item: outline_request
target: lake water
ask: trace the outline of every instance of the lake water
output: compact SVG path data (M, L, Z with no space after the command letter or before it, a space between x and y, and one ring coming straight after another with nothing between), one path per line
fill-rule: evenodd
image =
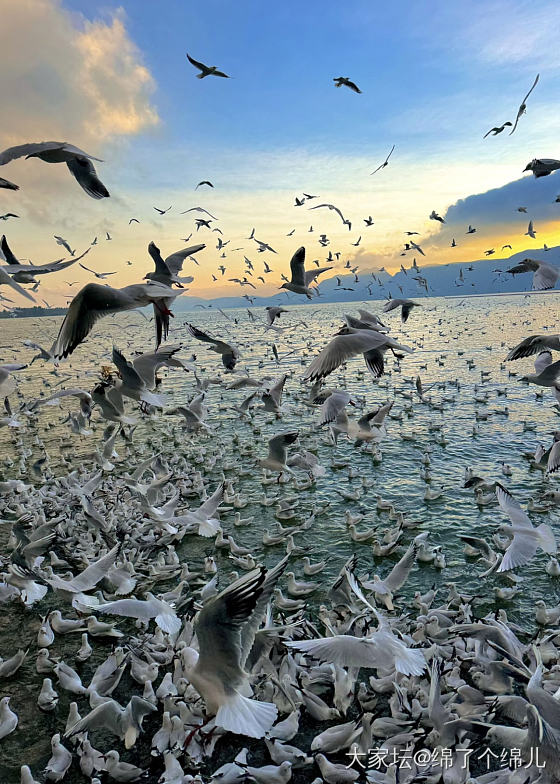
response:
M168 343L183 344L182 359L196 355L200 378L221 375L226 384L245 370L253 377L288 375L281 420L257 408L252 421L243 421L230 406L237 405L253 390L227 391L223 385L210 385L206 395L210 434L184 432L181 417L144 417L130 400L128 405L140 421L130 453L114 474L133 468L153 451L184 455L194 470L203 470L213 454L219 457L209 475L211 491L221 479L221 470L247 504L240 513L255 520L248 527L232 528L233 510L223 514L223 528L267 565L279 561L284 547L262 547L262 533L276 526L275 506L261 506L261 495L297 498L296 517L284 526L304 521L318 505L329 504L311 528L295 536L313 560L325 558L328 565L318 578L326 590L353 551L359 555L358 573L386 574L404 550L384 559L373 559L370 544L351 541L344 518L345 510L365 515L357 528L377 526L382 534L390 524L385 513L375 511L377 494L390 501L410 519L423 521L418 529L404 534L404 543L421 530L430 531L430 543L441 545L448 565L440 572L431 565L417 565L395 603L405 611L412 592L454 581L463 593L486 593L488 601L477 607L477 615L504 606L511 620L531 628L535 598L543 596L549 605L559 602L559 584L545 574L546 557L541 553L522 572L522 591L510 602L495 602L492 588L509 584L501 577L477 578L484 568L465 558L459 532L490 537L506 519L496 505L478 508L471 491L462 489L466 466L487 479L503 481L522 504L559 484L530 469L522 453L533 452L539 442L547 448L560 421L550 389L537 399L537 388L520 382L519 377L533 370L532 358L505 364L506 351L527 335L556 330L557 294L456 299L423 299L403 326L397 310L382 317L396 339L416 349L397 365L388 353L386 375L375 382L359 356L328 378L325 386L348 390L367 412L394 399L380 463L342 436L335 449L318 426L319 410L305 404L308 388L300 382L306 365L340 326L343 313L355 314L358 306L380 314L382 303L291 306L277 323L280 328L297 326L282 333L264 330L264 311L252 311L257 320L251 320L246 310L227 311L227 317L209 309L177 314ZM54 605L71 614L60 598L50 593L30 610L6 603L0 615L0 656L11 656L18 647L30 646L29 658L14 678L0 684L0 695L13 694L11 706L20 716L20 727L0 744L0 781L10 784L19 780L19 765L29 763L36 774L49 758L51 734L64 731L69 698L61 688L59 708L52 714L42 714L35 705L42 678L35 672L36 636L41 617ZM130 358L134 352L151 350L153 325L140 314L130 313L99 321L90 336L58 370L40 360L15 375L18 386L11 398L12 408L35 397L78 386L90 390L96 383L101 365L109 365L113 342ZM75 435L62 420L78 409L77 398L68 398L55 407L41 407L36 424L21 416L22 428L0 428L0 480L20 476L20 454L28 449L27 467L47 451L51 471L58 477L71 470L62 460L93 467L92 455L101 444L106 423L94 411L91 436ZM266 443L275 433L297 428L302 446L313 446L327 473L308 489L296 491L291 483L262 486L256 459L266 456ZM29 361L36 352L21 345L26 338L48 347L56 335L60 318L0 320L0 363ZM189 335L184 324L188 321L237 345L241 354L235 374L224 374L219 357ZM161 390L170 407L187 403L195 393L193 373L163 369ZM177 551L196 568L213 542L187 536ZM430 503L423 500L427 483L421 478L422 454L430 453L431 488L444 487L443 497ZM57 639L50 650L74 666L73 655L81 641L65 637ZM413 385L418 374L422 381L439 410L420 402ZM547 522L560 535L558 511L531 515L534 523ZM6 558L10 524L0 524L0 557ZM216 556L225 584L233 566L221 550ZM95 656L81 670L86 684L96 662ZM512 477L503 477L501 462L511 465ZM296 577L303 574L300 560L293 560ZM313 598L314 606L326 599L320 590ZM361 489L357 501L342 496ZM117 452L126 455L124 442L117 440ZM280 362L275 361L271 344L276 343ZM24 473L21 478L33 484L39 480ZM85 701L78 697L82 715L87 712ZM101 644L101 656L106 656L111 647Z

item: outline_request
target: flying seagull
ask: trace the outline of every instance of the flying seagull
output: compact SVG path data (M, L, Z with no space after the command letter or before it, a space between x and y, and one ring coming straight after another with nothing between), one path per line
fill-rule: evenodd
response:
M503 132L506 127L510 126L511 128L512 124L510 121L506 121L503 125L496 127L491 128L483 137L484 138L491 134L495 136Z
M393 145L389 153L384 162L380 165L372 172L371 172L370 176L376 173L387 166L389 162L389 160L395 148L395 145Z
M119 289L94 283L90 283L80 290L71 302L51 352L56 359L67 358L90 332L97 321L104 316L153 304L156 315L156 329L159 323L171 315L167 304L182 292L157 283L150 283L144 284L135 284Z
M333 268L332 267L318 268L309 272L305 270L305 247L300 247L293 256L290 262L291 276L291 280L282 284L281 288L300 294L304 294L308 299L312 299L312 292L309 286L319 275Z
M237 348L223 341L214 338L204 332L191 324L187 324L188 330L193 337L200 341L210 344L209 350L213 351L221 355L223 364L226 369L231 371L234 370L236 364L239 357L239 352Z
M214 188L213 184L209 181L205 180L204 181L200 181L195 188L195 190L199 188L200 186L204 185Z
M551 289L555 286L560 275L560 270L553 266L537 260L526 258L517 265L505 271L513 275L529 272L534 272L532 286L533 290L540 291Z
M347 77L337 77L332 80L335 82L335 86L339 89L342 85L347 87L356 93L361 94L361 91L356 84Z
M401 318L402 324L406 322L412 309L420 305L409 299L392 299L384 305L383 312L388 312L401 306Z
M171 287L172 283L179 285L191 283L194 277L190 276L183 278L179 277L185 259L193 254L203 250L206 246L202 243L185 248L170 255L163 259L158 248L153 241L148 245L148 251L154 262L155 266L155 271L145 274L144 278Z
M11 161L24 156L28 158L36 157L48 163L65 163L71 173L85 192L93 198L98 199L110 196L109 192L98 178L92 160L98 161L102 159L95 158L69 143L50 141L51 142L28 143L8 148L0 153L0 165L5 165Z
M211 75L225 78L230 78L228 75L221 71L215 66L207 66L201 62L197 61L193 58L187 53L187 58L192 65L200 71L200 73L196 75L197 78L202 79L206 77Z
M537 74L532 86L524 98L518 110L515 122L513 127L509 135L512 135L516 129L519 121L522 115L526 113L526 102L532 92L537 84L539 79L539 74Z

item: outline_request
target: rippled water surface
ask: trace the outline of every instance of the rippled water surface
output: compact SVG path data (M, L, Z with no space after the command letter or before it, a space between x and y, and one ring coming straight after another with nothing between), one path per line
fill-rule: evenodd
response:
M223 383L209 385L206 395L210 433L189 434L181 428L181 418L157 414L145 417L130 400L130 410L140 421L131 446L118 439L116 446L122 463L117 463L114 475L130 470L152 453L184 454L193 470L203 471L214 454L218 459L207 475L210 493L225 474L245 505L240 515L254 519L250 525L233 529L234 508L222 514L223 528L265 564L274 564L283 554L284 546L262 547L262 534L277 525L276 506L261 505L262 496L297 499L294 518L282 525L296 525L308 518L317 506L329 505L310 528L297 534L296 541L314 559L326 558L328 567L317 578L323 585L312 601L316 607L348 557L355 552L359 558L358 573L386 575L404 549L383 560L373 558L370 544L351 541L344 517L345 510L364 516L357 528L376 526L381 536L393 523L375 507L377 494L391 501L410 520L420 520L419 528L404 533L403 544L422 529L430 532L430 543L441 545L448 565L440 572L429 564L418 564L396 602L405 612L412 592L455 581L463 592L487 596L477 613L505 606L510 619L529 628L533 622L535 597L544 596L549 605L559 601L558 584L543 572L547 557L540 553L521 575L522 589L512 602L494 602L494 587L509 584L496 575L482 582L477 575L485 569L465 558L459 532L490 537L506 519L495 504L478 508L471 491L461 489L467 465L480 476L505 482L523 506L558 483L531 469L523 454L550 444L559 419L550 389L537 398L536 388L518 380L533 367L532 359L504 364L507 349L528 335L556 329L557 295L535 295L463 299L425 299L403 326L396 310L384 317L394 337L416 350L398 364L387 354L387 374L375 382L359 357L327 379L328 388L347 389L365 412L394 399L380 463L366 446L359 448L342 436L334 448L325 430L318 428L319 411L307 403L308 389L300 382L306 365L340 325L343 313L355 313L364 303L291 307L277 323L285 332L266 331L261 311L227 311L227 317L210 309L176 315L169 343L184 345L180 356L188 360L194 352L200 378L219 378ZM12 706L21 719L17 731L0 743L0 781L8 783L19 781L19 765L29 763L37 774L48 758L50 735L65 728L69 698L60 688L61 701L54 714L41 714L35 704L42 678L35 673L36 635L42 616L52 607L60 607L66 616L72 612L60 597L50 594L28 611L15 604L4 604L0 616L0 656L11 656L18 647L30 646L29 658L14 678L1 683L0 694L12 694ZM43 483L29 469L35 460L48 454L47 482L83 465L94 471L93 453L102 445L105 423L94 410L90 436L73 434L64 419L79 408L76 398L67 398L58 405L41 407L36 421L20 415L21 428L0 427L0 479L19 477L29 483ZM153 346L152 325L140 313L101 320L85 343L58 370L40 360L16 374L17 390L10 398L13 410L25 401L76 386L92 390L102 365L109 365L113 342L128 356ZM287 372L282 418L278 419L256 407L252 420L242 420L234 409L252 390L227 391L232 375L223 373L219 357L187 334L186 320L239 346L241 356L233 378L247 370L252 377L276 379ZM267 439L286 429L299 429L301 446L314 449L327 472L311 488L298 490L292 482L263 485L257 458L265 456ZM48 347L57 333L60 318L0 320L0 362L29 362L35 352L21 345L26 338ZM195 393L193 373L163 369L161 389L169 408L189 402ZM195 568L200 565L213 541L186 536L177 552ZM0 525L0 555L7 556L10 525L18 513L17 496L11 496ZM73 655L80 643L79 636L58 638L51 650L74 666ZM533 523L547 522L560 534L558 511L532 513ZM216 556L225 584L234 567L221 550ZM434 406L421 402L413 385L418 374L422 381ZM443 497L433 502L423 501L426 488L444 487ZM431 481L428 485L421 477L423 453L429 452ZM99 660L94 656L81 670L85 682ZM103 658L111 650L107 643L96 643ZM512 477L503 477L501 463L511 465ZM296 576L303 575L301 560L293 559ZM371 302L366 308L378 313L382 303ZM85 701L79 697L82 715L87 711ZM276 344L279 361L273 356L272 343Z

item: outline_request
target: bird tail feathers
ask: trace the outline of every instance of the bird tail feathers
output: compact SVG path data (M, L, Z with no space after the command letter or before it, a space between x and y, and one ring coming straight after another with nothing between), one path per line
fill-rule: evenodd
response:
M557 546L553 531L549 526L543 523L536 528L539 535L539 540L540 546L546 553L555 555L557 551Z
M272 703L263 702L245 697L236 690L220 707L216 715L215 723L224 729L234 733L256 738L262 738L271 728L277 718L278 711L276 706Z

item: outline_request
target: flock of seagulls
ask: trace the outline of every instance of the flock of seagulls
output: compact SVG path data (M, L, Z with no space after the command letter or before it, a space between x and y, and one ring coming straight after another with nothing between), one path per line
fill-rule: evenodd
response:
M467 466L461 490L480 508L493 507L494 532L456 531L470 569L480 568L481 593L473 595L437 577L448 568L443 546L431 541L437 531L383 497L373 474L354 465L381 465L392 422L404 417L393 409L399 396L409 417L425 411L434 440L421 454L422 509L442 501L446 490L431 481L432 446L447 446L437 416L452 413L462 385L452 378L425 386L420 375L404 380L401 375L412 355L424 360L421 324L428 303L390 297L380 316L363 307L344 317L324 345L315 340L310 316L280 305L229 315L206 330L189 321L174 327L180 344L168 345L174 302L195 278L182 272L207 243L189 245L166 256L153 241L147 249L154 266L140 282L121 288L90 281L74 295L50 349L26 338L41 389L28 399L15 381L29 364L10 360L0 365L0 394L5 414L0 420L13 448L0 481L0 532L6 533L0 564L0 598L4 611L25 612L26 626L20 650L1 650L0 749L19 733L18 684L24 676L37 711L51 718L51 753L37 771L21 745L20 784L62 780L75 774L92 783L141 781L286 784L291 780L316 784L444 782L448 784L551 784L560 780L560 609L537 600L533 622L518 626L507 616L523 579L518 572L541 564L551 585L560 575L556 535L549 523L534 525L528 513L547 512L560 504L560 493L548 489L525 510L505 484L513 469L502 463L499 478L480 476ZM560 403L560 335L544 332L526 337L503 357L503 364L534 357L534 371L519 378ZM13 147L0 154L0 166L22 156L65 165L91 198L109 197L88 154L68 143L44 142ZM43 265L21 264L2 236L0 282L31 300L41 279L76 264L100 281L116 273L87 267L64 237L54 238L71 257ZM317 301L320 276L332 270L338 254L308 264L303 245L285 266L280 290ZM324 501L329 482L344 503L336 525L348 557L303 545L330 523L331 501ZM554 431L552 444L529 455L530 466L549 483L560 469L560 433ZM560 273L554 266L527 258L506 273L532 273L535 292L554 288ZM263 494L251 503L274 508L275 528L241 514L249 500L236 485L246 479ZM122 325L125 312L152 307L156 345L138 346L138 322ZM170 406L163 390L176 374L194 383L185 404ZM485 370L475 391L473 439L486 418ZM560 161L536 158L525 168L540 178L560 168ZM217 231L215 215L194 206L196 230ZM230 76L187 55L199 78ZM486 135L516 130L538 76L513 121L492 129ZM253 262L245 256L246 271L231 281L253 291ZM279 254L252 230L248 239L259 253ZM335 204L319 203L309 209L329 209L351 231L352 223ZM419 572L430 574L428 590L409 590ZM403 252L425 254L409 230ZM69 415L56 423L47 414L64 402ZM335 77L334 85L362 93L349 77ZM373 407L366 401L372 389L391 396ZM495 756L491 773L481 766L485 748ZM410 270L427 294L427 285L415 260ZM265 354L250 364L255 344L265 341ZM107 334L114 336L109 366L103 345ZM74 444L88 444L88 456L69 453ZM294 199L297 208L318 196L305 193ZM363 528L367 512L374 512L379 525ZM400 311L400 337L388 323ZM335 563L335 579L318 577ZM434 209L428 218L442 224L446 220ZM471 370L468 345L458 344ZM349 484L335 482L336 471L344 472ZM394 147L373 174L388 166ZM1 179L0 186L14 191L19 186ZM273 271L267 259L260 280ZM222 416L210 413L218 398ZM436 328L447 339L442 316ZM490 608L485 583L496 601ZM173 208L153 208L163 217ZM526 235L537 235L531 219ZM195 188L215 186L204 179Z

